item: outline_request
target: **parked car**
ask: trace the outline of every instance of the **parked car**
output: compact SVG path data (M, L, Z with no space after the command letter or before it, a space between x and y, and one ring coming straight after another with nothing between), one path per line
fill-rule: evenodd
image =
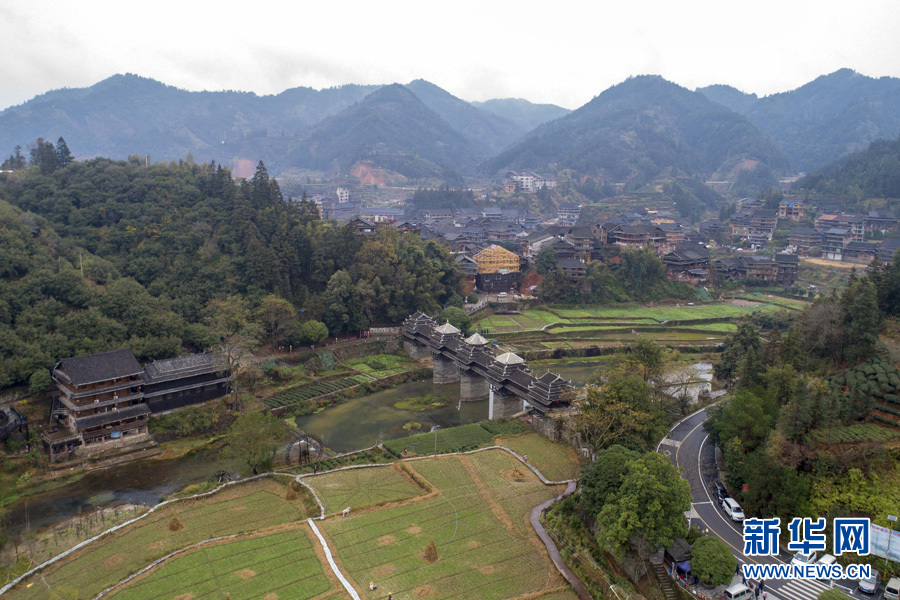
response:
M745 585L741 584L734 584L726 589L722 596L728 600L748 600L753 597L753 593L751 589Z
M895 578L890 579L885 586L885 590L883 596L884 600L900 600L900 578Z
M793 556L791 560L791 565L797 565L801 566L813 564L816 560L817 556L816 552L812 552L806 553L800 551Z
M724 498L721 503L723 509L733 521L743 521L745 516L739 504L733 498Z
M816 561L816 564L830 567L836 563L837 559L834 555L826 553ZM821 579L830 579L826 577Z
M880 574L877 570L873 568L870 573L870 577L865 579L860 580L858 588L860 592L873 595L877 592L878 586L878 582L880 578Z
M726 498L731 498L724 484L720 481L716 481L715 486L716 494L718 503L721 505Z

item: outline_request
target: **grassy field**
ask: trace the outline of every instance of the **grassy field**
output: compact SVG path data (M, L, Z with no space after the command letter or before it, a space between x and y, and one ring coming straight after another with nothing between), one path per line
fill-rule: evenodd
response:
M409 370L417 365L414 361L408 358L390 354L379 354L361 358L351 359L343 363L374 378L382 378Z
M409 499L425 492L406 478L397 467L374 467L333 473L318 476L313 480L315 488L328 513L340 511L349 506L354 509L374 504Z
M313 547L308 526L303 523L293 530L271 535L233 541L196 550L174 558L110 596L119 600L149 600L178 598L229 597L234 600L250 598L305 600L338 588L329 579Z
M527 595L562 600L574 600L527 521L532 507L558 494L562 486L546 486L516 459L499 449L474 454L410 461L389 467L357 469L309 477L306 481L314 487L330 513L349 505L353 510L348 518L334 516L321 523L337 559L364 598L381 600L391 591L398 600L442 599L459 596L490 599ZM140 599L260 598L264 600L346 597L324 560L323 552L306 524L308 495L295 496L283 480L265 479L230 486L211 496L166 506L128 527L99 540L50 567L7 594L10 599L91 598L162 557L184 550L112 592L112 597L125 600ZM517 428L499 423L492 433L480 426L444 430L440 440L449 447L462 441L492 443L495 433L506 433L505 440L554 478L578 472L574 455L534 434L508 435ZM426 548L433 540L438 561L425 561ZM239 536L192 548L196 542L233 535ZM367 581L376 581L380 587L375 593L368 590Z
M488 451L474 455L446 457L411 463L414 469L440 491L439 497L394 508L325 521L324 527L335 548L339 563L366 599L383 599L388 592L400 600L413 599L479 598L488 600L546 592L556 593L562 582L527 523L527 515L534 505L557 494L557 490L540 484L534 476L521 467L522 480L515 481L512 475L519 463L502 451ZM434 542L439 560L430 564L424 557L429 542ZM365 584L374 581L379 588L373 592ZM560 598L573 599L574 594L564 592Z
M31 587L20 586L7 593L10 599L42 599L53 596L52 591L59 587L70 596L60 593L60 597L92 598L102 590L161 557L199 541L231 534L246 533L297 521L307 516L301 500L286 501L286 486L269 478L244 484L231 486L208 499L175 503L161 509L131 526L108 536L79 551L61 563L52 566L36 578L37 582ZM178 520L173 531L173 518Z
M579 461L574 449L569 445L562 443L554 443L538 433L532 433L506 437L499 437L496 444L505 446L522 456L527 455L529 462L551 481L562 481L577 478L580 471Z
M408 456L439 454L458 451L464 447L471 450L480 446L491 445L495 436L478 424L470 424L457 427L449 428L388 441L384 443L384 448L398 456L402 456L405 448Z
M485 317L474 326L480 329L486 328L495 333L505 333L540 330L548 325L555 325L544 330L552 334L613 331L618 328L623 328L630 332L631 328L666 324L673 325L680 321L688 321L700 319L718 319L724 322L707 327L696 325L690 326L709 331L731 331L726 320L745 317L755 311L777 311L785 308L801 309L806 305L802 302L790 299L747 296L752 300L761 302L758 306L749 307L735 306L722 303L691 306L600 307L559 309L551 308L526 310L520 315L496 315Z

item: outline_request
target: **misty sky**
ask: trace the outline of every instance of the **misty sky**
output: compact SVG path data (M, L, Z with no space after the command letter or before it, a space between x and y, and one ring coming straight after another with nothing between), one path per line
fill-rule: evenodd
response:
M52 88L89 86L113 74L131 72L190 90L236 89L271 95L295 86L326 87L348 83L374 84L426 79L469 101L512 96L577 108L608 87L632 75L657 74L690 88L721 82L762 95L794 89L820 75L848 66L868 76L900 76L900 0L757 0L749 3L724 0L609 0L540 2L520 1L313 2L309 0L199 3L190 0L138 2L0 1L0 108L21 103Z

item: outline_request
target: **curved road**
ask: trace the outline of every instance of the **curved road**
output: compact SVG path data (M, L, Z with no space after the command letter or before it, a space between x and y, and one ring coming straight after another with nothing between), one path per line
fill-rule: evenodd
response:
M681 470L682 476L690 483L692 496L691 520L693 524L724 541L731 549L740 564L767 564L790 563L791 555L782 551L778 557L749 557L743 554L743 544L742 527L729 519L717 504L714 486L717 476L715 460L715 448L709 443L708 436L703 427L708 413L700 411L679 422L658 446L658 451L664 453ZM772 580L765 583L770 600L816 600L817 594L831 585L826 581L802 581ZM835 583L835 587L851 594L855 598L881 600L881 589L874 597L859 593L854 582L845 580ZM786 542L787 529L783 525L782 542Z

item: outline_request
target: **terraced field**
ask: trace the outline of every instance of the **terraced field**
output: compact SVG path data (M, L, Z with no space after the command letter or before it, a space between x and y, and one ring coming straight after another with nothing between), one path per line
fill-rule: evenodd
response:
M269 408L277 408L293 405L311 398L331 393L372 380L372 378L361 374L330 381L322 381L267 398L263 400L264 404Z
M337 562L361 596L369 600L382 600L391 592L397 600L497 599L515 596L549 600L572 600L576 598L554 567L528 521L532 507L560 493L562 486L544 486L533 472L504 450L487 450L477 453L407 461L388 467L364 468L306 477L328 508L351 506L350 517L332 516L319 523ZM4 599L91 598L110 587L108 597L126 600L260 599L264 600L344 598L348 597L325 560L324 551L306 521L308 496L279 478L233 484L211 495L168 505L127 527L92 543L12 589ZM562 469L554 475L577 472L577 460L534 434L507 437L536 464ZM378 590L369 590L369 581L376 582Z
M287 501L285 484L267 478L245 484L235 485L207 499L174 503L152 514L129 527L107 536L79 551L66 560L49 568L28 587L21 585L6 594L12 600L25 599L44 600L52 590L61 597L93 598L101 591L167 554L200 541L232 534L247 533L295 522L307 516L300 499Z
M361 592L362 597L373 600L391 592L397 598L423 599L476 598L489 600L529 594L556 593L561 591L563 583L527 522L527 514L534 505L557 494L558 490L543 485L533 475L516 482L510 474L520 464L502 451L488 451L472 455L446 457L414 462L414 469L442 493L439 497L405 506L326 521L324 527L336 551L339 563ZM439 560L430 563L425 557L427 547L433 541ZM374 581L379 589L372 593L365 584ZM571 592L564 592L562 598L575 598Z
M330 580L314 549L307 526L303 523L296 529L276 534L235 541L199 549L168 561L158 568L117 591L109 597L119 600L149 600L179 598L221 598L226 593L231 598L264 598L270 600L289 599L306 600L332 590L336 597L346 597L339 583Z
M326 514L340 511L349 506L354 510L364 506L392 501L404 500L426 493L404 476L399 467L371 467L331 473L316 477L313 481L320 499L325 506Z

